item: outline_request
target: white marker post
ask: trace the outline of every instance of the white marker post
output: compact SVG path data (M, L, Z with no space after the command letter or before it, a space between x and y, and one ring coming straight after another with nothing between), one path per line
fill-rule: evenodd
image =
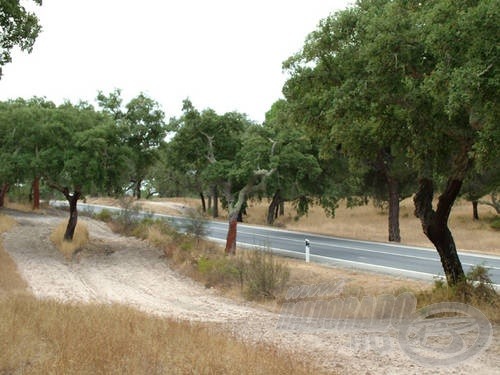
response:
M310 261L310 244L308 239L305 239L305 260L308 264Z

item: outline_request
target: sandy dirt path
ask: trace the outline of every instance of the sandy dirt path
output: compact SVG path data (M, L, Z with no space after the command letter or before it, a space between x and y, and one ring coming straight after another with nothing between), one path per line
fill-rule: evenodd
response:
M49 239L50 231L65 218L54 215L38 215L22 213L9 213L19 223L14 229L3 235L3 246L16 262L21 273L28 283L34 295L41 298L52 298L63 301L118 303L130 305L147 312L171 318L213 323L247 341L272 343L285 350L290 350L313 360L326 369L345 374L497 374L500 367L500 353L497 327L491 347L478 357L459 366L439 369L421 366L409 359L399 347L396 339L397 333L384 330L365 332L361 329L339 331L333 330L314 331L277 329L279 315L222 297L187 278L170 269L158 250L137 239L116 235L103 223L85 218L91 237L90 245L72 260L68 260L54 247ZM386 337L386 345L381 349L370 343L369 338L375 338Z

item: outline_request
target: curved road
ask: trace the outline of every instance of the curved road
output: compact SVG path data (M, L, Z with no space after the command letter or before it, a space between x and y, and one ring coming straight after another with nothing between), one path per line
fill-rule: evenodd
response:
M237 242L240 247L247 247L268 248L277 253L291 257L305 259L305 239L310 240L310 257L311 261L325 264L347 266L354 268L365 269L423 279L431 280L437 276L443 276L443 272L439 257L436 250L428 248L405 246L397 244L352 240L335 237L283 230L268 227L238 224ZM481 265L489 269L490 275L497 288L500 288L500 257L492 255L469 252L459 252L459 256L466 273L474 265ZM227 233L228 224L223 222L207 221L207 237L216 241L225 241ZM153 216L167 220L181 229L187 219L175 216L156 214ZM79 204L80 210L98 212L104 208L119 212L119 208L85 204ZM55 206L67 206L66 202L58 201L50 203Z

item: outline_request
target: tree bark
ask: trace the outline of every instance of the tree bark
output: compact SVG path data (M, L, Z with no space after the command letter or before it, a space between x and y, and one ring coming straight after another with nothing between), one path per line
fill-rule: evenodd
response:
M231 255L235 255L236 249L237 227L239 209L230 213L229 218L229 226L226 241L225 253Z
M205 198L203 192L200 191L199 195L201 200L202 208L202 212L205 213L206 211L206 205Z
M474 200L472 201L473 211L473 220L479 220L478 207L478 200Z
M76 191L72 194L66 193L65 195L69 203L70 213L69 221L68 222L64 236L64 240L71 242L73 239L78 219L77 202L81 195L81 193Z
M73 193L71 194L68 187L64 187L49 181L47 182L48 186L57 190L63 194L69 203L70 215L64 236L64 240L71 242L73 239L78 219L77 203L81 196L81 191L80 187L76 187Z
M388 240L392 242L401 242L399 220L399 213L400 209L399 200L400 197L399 192L399 185L398 180L390 176L387 176L387 183L389 196L388 198L389 202L388 229Z
M134 196L135 195L138 201L139 200L141 199L141 191L142 179L138 179L136 182L135 187L135 192Z
M433 181L429 179L424 178L419 181L419 187L414 199L415 211L415 215L420 219L424 233L437 249L447 281L448 285L452 286L456 285L465 279L465 275L460 261L452 234L448 227L448 221L451 210L455 200L459 193L462 184L462 180L456 179L450 179L447 184L446 188L440 196L436 210L433 209L432 203L434 192Z
M3 207L4 205L4 203L5 197L9 189L9 184L5 183L4 183L1 188L0 191L0 207Z
M33 196L33 210L36 210L40 208L40 187L39 189L40 178L39 176L35 176L33 180L32 186Z
M213 200L213 208L212 212L213 214L213 218L217 218L219 216L218 205L218 190L217 185L214 185L212 188Z
M278 211L281 200L280 194L280 190L278 189L275 193L268 208L267 219L266 221L268 225L272 225L277 216Z

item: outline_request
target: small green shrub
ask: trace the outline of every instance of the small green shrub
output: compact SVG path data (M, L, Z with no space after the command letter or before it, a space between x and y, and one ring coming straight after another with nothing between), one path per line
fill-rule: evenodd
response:
M490 224L490 227L495 230L500 231L500 217L497 217L492 220Z
M100 212L95 215L95 217L96 219L104 222L108 222L112 221L113 217L113 213L110 210L106 209L102 209Z
M220 285L229 284L239 279L238 278L239 272L231 258L225 257L210 258L206 257L201 257L197 263L198 272L205 278L205 286L210 287Z

